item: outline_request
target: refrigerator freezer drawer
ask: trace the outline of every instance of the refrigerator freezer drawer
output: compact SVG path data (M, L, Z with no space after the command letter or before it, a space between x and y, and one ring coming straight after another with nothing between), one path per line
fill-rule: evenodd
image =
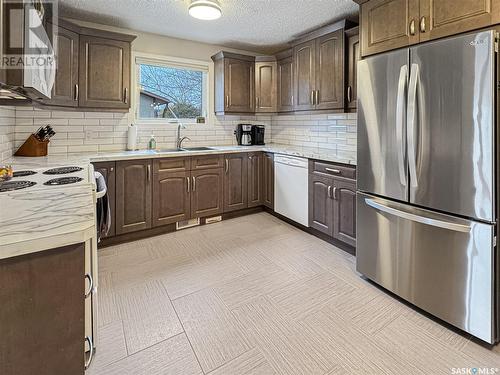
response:
M466 220L425 210L364 194L357 192L357 271L380 285L424 310L489 343L493 343L496 339L495 327L494 272L494 248L493 243L494 229L493 225Z

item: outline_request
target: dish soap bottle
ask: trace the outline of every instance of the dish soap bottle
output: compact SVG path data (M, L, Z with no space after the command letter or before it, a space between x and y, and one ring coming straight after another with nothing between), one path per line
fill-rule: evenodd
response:
M156 141L154 135L155 134L151 134L151 136L148 143L148 148L149 150L153 150L156 149Z

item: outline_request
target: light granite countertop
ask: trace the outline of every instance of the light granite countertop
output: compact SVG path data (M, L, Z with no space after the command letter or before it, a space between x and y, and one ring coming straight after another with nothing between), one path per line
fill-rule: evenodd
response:
M83 184L66 185L55 188L46 188L40 183L37 188L0 193L0 224L3 230L0 236L0 259L16 256L86 241L95 235L95 223L93 182ZM324 149L297 147L278 144L271 144L263 146L221 146L213 147L209 150L195 151L155 151L147 150L112 152L92 154L57 154L44 157L13 157L1 162L13 166L14 170L39 169L71 165L83 167L88 170L90 163L95 162L174 157L257 151L263 151L352 165L356 165L356 160L337 156L335 152Z
M355 158L348 158L337 156L336 152L326 149L301 147L278 144L270 144L263 146L212 146L210 150L194 151L176 151L148 150L126 151L93 153L65 154L56 154L45 157L13 157L2 162L3 164L12 165L15 170L34 168L39 168L69 165L82 166L94 162L159 158L174 157L183 157L197 155L204 155L226 153L232 153L256 151L264 151L279 154L289 155L356 166L356 162Z

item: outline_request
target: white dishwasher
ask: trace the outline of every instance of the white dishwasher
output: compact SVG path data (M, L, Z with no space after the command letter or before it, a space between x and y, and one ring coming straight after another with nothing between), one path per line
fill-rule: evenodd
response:
M292 220L305 226L308 226L308 159L301 158L292 156L288 156L276 154L274 158L275 172L275 183L274 196L275 212L276 212Z

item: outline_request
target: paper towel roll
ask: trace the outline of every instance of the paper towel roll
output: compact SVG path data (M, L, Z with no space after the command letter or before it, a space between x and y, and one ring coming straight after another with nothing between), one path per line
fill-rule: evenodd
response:
M134 124L130 124L128 128L127 146L127 150L134 151L132 150L137 150L137 144L138 128Z

